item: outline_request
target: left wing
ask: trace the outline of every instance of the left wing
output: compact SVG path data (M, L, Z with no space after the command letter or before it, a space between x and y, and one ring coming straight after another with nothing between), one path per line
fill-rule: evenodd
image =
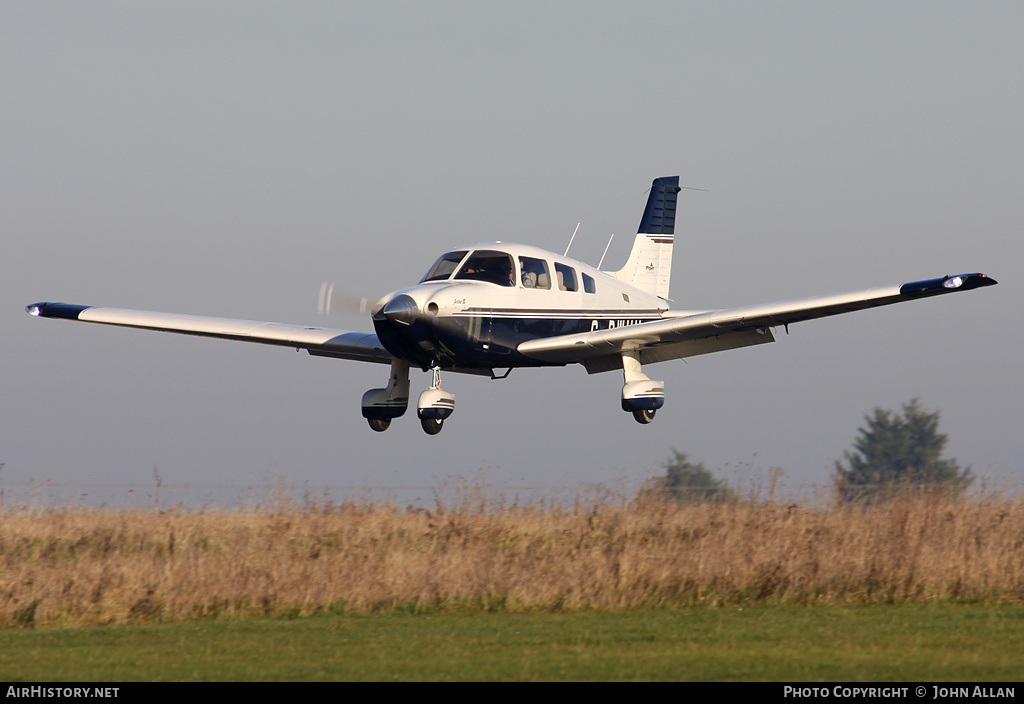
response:
M25 311L39 317L58 318L125 327L145 329L290 347L306 350L313 355L390 364L393 356L385 350L375 334L274 323L110 308L58 303L41 302L27 306Z
M638 351L641 364L680 358L775 341L770 327L783 325L911 300L994 285L996 281L978 272L852 292L722 310L680 314L669 311L663 319L631 326L531 340L519 345L518 350L523 355L549 363L583 363L591 373L622 368L621 354L625 351Z

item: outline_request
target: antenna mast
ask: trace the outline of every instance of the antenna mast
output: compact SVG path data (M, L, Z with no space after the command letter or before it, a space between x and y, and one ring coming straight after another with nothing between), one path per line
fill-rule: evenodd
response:
M581 223L578 223L572 235L564 253L563 256L567 256L569 250L579 228Z
M609 248L613 238L614 238L614 233L610 237L605 249L599 262L597 267L599 270L601 266Z

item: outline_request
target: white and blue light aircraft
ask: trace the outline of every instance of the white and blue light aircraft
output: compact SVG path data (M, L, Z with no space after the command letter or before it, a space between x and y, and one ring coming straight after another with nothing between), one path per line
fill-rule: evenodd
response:
M641 423L650 423L665 400L664 382L651 380L642 369L652 363L773 342L773 327L874 307L995 285L997 281L975 272L845 293L721 310L670 310L668 301L679 177L655 178L628 260L619 271L606 271L532 246L496 242L462 246L442 254L417 285L386 294L370 308L375 334L284 324L45 302L26 306L31 315L307 349L313 355L391 365L388 385L364 393L361 412L373 430L382 432L408 409L411 366L431 372L431 386L418 397L417 414L427 434L437 434L455 407L454 395L440 388L442 370L506 378L513 368L582 364L590 374L618 370L624 375L620 406Z

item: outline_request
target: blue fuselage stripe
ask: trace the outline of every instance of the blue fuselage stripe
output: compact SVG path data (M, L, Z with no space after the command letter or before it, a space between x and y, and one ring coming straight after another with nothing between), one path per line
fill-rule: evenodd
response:
M619 317L609 316L607 311L595 311L589 314L564 316L555 311L533 312L529 314L492 311L440 317L431 322L420 321L408 326L397 326L385 320L373 320L380 341L390 353L413 364L424 368L432 365L487 368L517 366L543 366L543 362L524 356L517 351L518 345L530 340L634 325L661 319L659 312L622 311Z

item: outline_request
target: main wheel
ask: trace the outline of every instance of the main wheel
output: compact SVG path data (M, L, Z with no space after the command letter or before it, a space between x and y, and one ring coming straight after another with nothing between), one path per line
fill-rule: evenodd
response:
M435 435L439 433L443 426L443 419L437 419L421 418L421 425L424 431L429 435Z
M368 423L372 430L379 432L387 430L391 423L391 419L386 419L368 418Z
M656 409L652 409L650 410L633 410L633 416L637 422L643 424L647 424L652 422L656 413Z

